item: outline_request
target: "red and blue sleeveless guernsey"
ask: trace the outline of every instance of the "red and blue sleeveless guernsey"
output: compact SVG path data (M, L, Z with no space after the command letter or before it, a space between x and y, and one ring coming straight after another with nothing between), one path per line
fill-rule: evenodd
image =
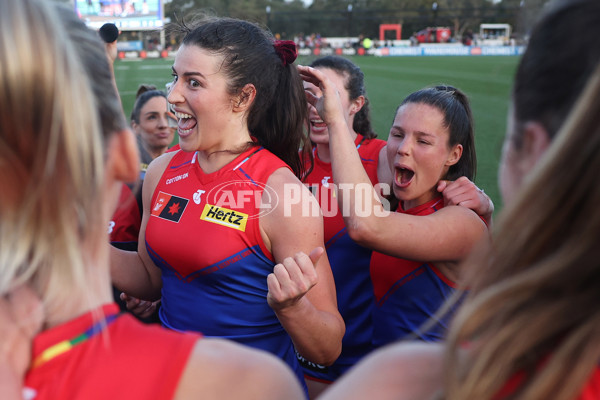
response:
M276 202L275 194L265 185L269 177L278 168L288 168L286 164L266 149L254 146L217 171L209 174L203 172L196 160L196 153L180 151L174 155L158 183L152 198L149 221L146 230L146 247L150 256L162 272L162 305L159 313L162 324L170 329L198 331L207 336L227 338L277 355L290 365L303 383L301 369L295 355L292 341L267 302L267 275L273 271L275 261L263 242L259 229L259 219Z
M119 314L116 303L103 306L101 312L89 312L66 323L42 332L33 340L33 356L32 367L25 376L24 398L33 400L60 399L172 399L195 343L201 336L197 334L173 332L156 325L144 325L128 314ZM105 316L101 323L93 317Z
M324 219L324 237L327 254L335 281L338 307L346 325L346 332L342 341L342 352L334 364L328 367L316 364L299 357L307 378L330 382L334 381L356 363L372 349L371 341L372 335L371 310L373 302L373 290L369 273L369 265L372 251L355 243L348 235L338 204L335 191L331 164L321 161L313 148L314 158L314 168L304 181L321 205ZM373 185L378 183L377 170L380 150L385 146L386 142L379 139L364 139L363 135L358 135L355 142L362 163Z
M441 305L454 291L454 283L448 279L431 263L413 261L394 257L379 253L374 251L370 266L375 298L375 305L373 309L373 345L378 347L417 332L421 325L436 313ZM429 215L443 207L444 203L441 197L436 198L424 204L405 211L399 206L397 212L422 216ZM448 316L439 321L429 331L420 333L417 337L422 340L429 341L437 341L442 339L447 328Z

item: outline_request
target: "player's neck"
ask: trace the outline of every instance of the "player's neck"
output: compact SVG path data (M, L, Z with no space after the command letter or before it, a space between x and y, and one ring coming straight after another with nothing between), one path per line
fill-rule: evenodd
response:
M67 292L59 299L44 303L45 318L44 329L59 325L101 307L114 301L112 291L108 264L103 262L106 267L101 267L101 265L89 265L85 267L85 285L78 285L78 287L70 287Z
M317 148L316 155L319 159L321 161L325 163L331 163L331 155L330 151L329 144L317 144L316 147Z
M252 140L247 141L233 146L229 146L222 149L215 149L210 151L198 151L197 160L198 164L205 173L209 174L219 170L231 162L252 146Z

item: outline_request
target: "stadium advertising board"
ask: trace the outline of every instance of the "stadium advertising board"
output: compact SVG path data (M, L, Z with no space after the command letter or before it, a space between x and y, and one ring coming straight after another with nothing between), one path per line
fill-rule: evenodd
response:
M104 24L108 22L114 23L121 31L134 30L151 30L163 27L163 9L162 0L75 0L75 10L81 19L85 21L89 28L98 29Z
M465 46L459 45L447 46L442 45L427 47L422 46L416 47L386 47L378 49L375 55L382 56L481 56L498 55L509 56L522 55L525 49L525 46Z

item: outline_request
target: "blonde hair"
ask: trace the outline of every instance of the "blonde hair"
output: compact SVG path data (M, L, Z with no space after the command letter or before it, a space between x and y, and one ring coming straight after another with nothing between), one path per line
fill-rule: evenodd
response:
M70 300L69 289L86 286L85 270L96 250L92 245L107 236L102 215L102 192L104 180L104 141L100 127L101 113L87 74L89 67L81 63L81 52L87 44L73 41L68 30L75 30L88 37L87 45L92 42L91 32L83 33L81 25L71 27L64 25L61 14L52 2L32 0L0 0L0 139L0 294L5 294L17 285L28 282L36 289L48 307L55 308ZM100 67L109 67L104 55L104 60L94 60ZM105 82L98 82L105 90L110 91Z
M456 317L449 333L446 362L446 399L494 399L506 382L519 373L526 374L515 392L504 397L512 399L543 399L564 400L576 398L600 359L600 247L597 242L600 235L600 188L596 175L600 168L600 66L590 79L586 88L547 153L530 174L530 178L513 203L506 207L498 224L491 247L475 252L467 263L467 283L472 290Z

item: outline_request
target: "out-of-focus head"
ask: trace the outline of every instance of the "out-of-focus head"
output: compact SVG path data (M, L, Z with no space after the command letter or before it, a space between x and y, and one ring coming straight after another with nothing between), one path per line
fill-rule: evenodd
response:
M598 367L600 352L597 333L600 328L600 310L588 305L600 303L600 249L596 241L600 234L600 215L597 211L600 194L597 172L600 168L600 69L599 65L555 136L511 201L507 202L495 227L493 245L476 249L465 267L465 285L469 287L469 294L456 315L448 337L451 365L448 369L448 399L485 398L511 386L505 385L524 371L532 371L515 392L514 399L547 398L566 400L577 398L586 385L593 385L592 374ZM469 357L465 352L465 344L477 343ZM524 150L531 145L524 141Z
M165 92L155 89L145 90L141 89L145 86L140 86L140 89L138 89L138 94L135 101L131 116L131 121L139 124L141 119L140 118L143 109L147 102L156 97L160 97L164 98L166 103L166 96ZM168 112L168 107L166 109Z
M600 33L600 2L593 0L559 0L547 6L532 32L529 44L516 73L500 171L500 185L505 205L495 228L492 246L476 249L465 267L465 283L470 289L467 299L463 302L448 336L449 359L447 399L483 398L499 393L506 383L524 371L533 371L510 396L516 398L550 398L564 400L576 398L598 365L600 356L597 334L600 318L597 308L588 306L600 302L600 278L598 237L600 233L600 215L597 211L600 189L597 183L597 172L600 167L600 49L597 38ZM481 343L471 357L464 357L464 343Z
M169 110L166 95L163 91L154 89L142 92L136 99L131 116L131 125L136 135L139 135L145 146L154 156L159 155L164 152L173 140L174 135L174 131L169 124Z
M103 45L96 33L86 28L73 12L52 2L37 0L0 0L0 126L0 192L0 293L6 293L15 285L34 278L33 284L47 304L60 307L60 301L67 301L64 289L82 282L92 242L105 239L106 228L102 213L106 163L106 145L111 134L126 126L117 95L113 88L110 70Z
M558 0L548 4L533 29L525 52L520 61L515 77L512 95L514 106L514 117L517 125L530 121L538 121L547 131L549 136L553 137L561 126L600 59L600 47L597 39L600 35L600 2L593 0Z
M514 193L521 185L523 179L545 150L560 128L581 92L592 72L600 60L600 47L597 39L600 35L600 2L593 0L559 0L548 4L532 31L527 48L520 61L515 77L513 89L511 110L509 114L502 162L500 170L500 186L505 203L510 201Z

